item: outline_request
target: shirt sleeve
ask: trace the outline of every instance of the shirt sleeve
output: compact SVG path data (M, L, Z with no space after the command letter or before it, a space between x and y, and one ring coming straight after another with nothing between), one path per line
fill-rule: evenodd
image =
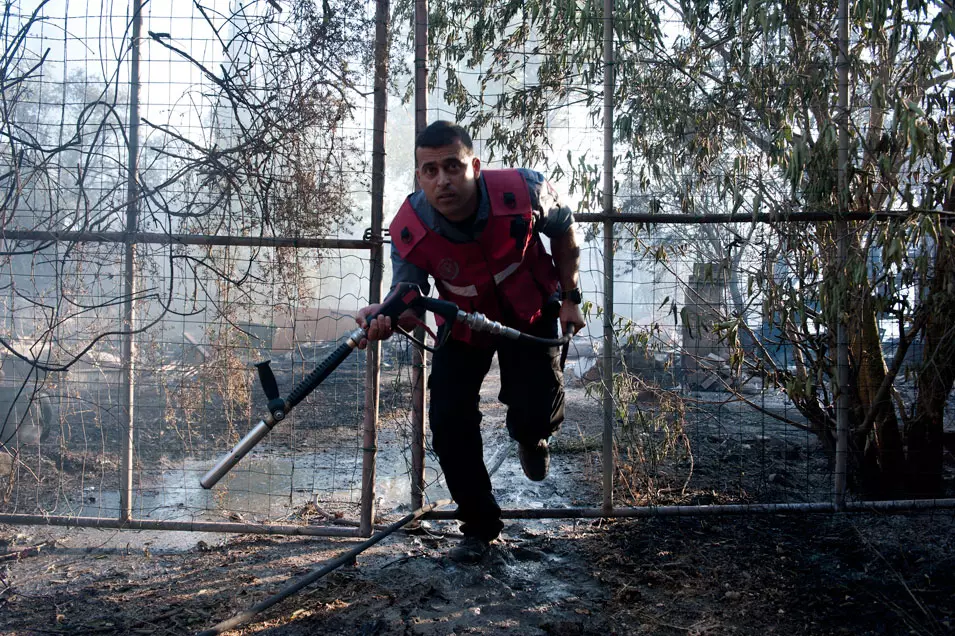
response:
M565 200L542 174L536 171L520 169L528 186L531 202L535 217L535 226L538 232L552 238L565 234L574 222L572 211Z
M420 287L422 294L426 297L430 292L430 286L427 272L413 264L406 261L401 257L395 245L393 243L391 249L392 273L392 289L399 283L408 282L416 284Z

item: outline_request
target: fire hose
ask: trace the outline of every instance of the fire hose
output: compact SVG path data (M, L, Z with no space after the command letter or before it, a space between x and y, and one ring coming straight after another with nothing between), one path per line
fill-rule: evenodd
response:
M366 336L366 329L359 328L346 336L343 342L330 354L284 398L280 397L278 386L268 360L256 364L261 384L268 401L268 414L201 478L200 483L203 488L211 489L280 422L285 419L289 412L322 383L350 354ZM443 320L436 338L436 346L443 344L449 337L452 325L457 322L467 325L472 331L488 333L509 339L546 346L564 346L564 356L571 336L570 332L559 338L550 339L530 335L487 318L484 314L465 312L452 302L422 296L419 286L411 283L400 283L393 288L375 313L367 317L367 324L380 315L388 316L395 320L407 310L430 311Z

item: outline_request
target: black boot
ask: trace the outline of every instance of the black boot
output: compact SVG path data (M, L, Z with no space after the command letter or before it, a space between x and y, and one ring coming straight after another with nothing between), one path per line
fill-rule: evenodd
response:
M548 442L545 438L532 445L520 443L518 449L518 454L524 474L532 481L541 481L545 479L549 470L549 453Z
M458 563L465 564L474 564L480 562L489 551L490 547L489 542L474 536L466 536L460 543L450 550L448 555L450 559Z

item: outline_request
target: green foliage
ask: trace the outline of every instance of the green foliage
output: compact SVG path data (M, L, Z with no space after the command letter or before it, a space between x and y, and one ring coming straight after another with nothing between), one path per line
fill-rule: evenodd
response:
M778 368L765 352L750 353L748 363L779 383L824 438L832 434L836 327L842 320L854 335L851 377L858 383L880 384L886 365L874 327L889 319L916 338L925 312L950 323L931 281L952 227L931 213L942 206L955 178L952 149L955 12L944 3L915 0L860 0L851 4L847 50L849 107L844 191L840 190L839 46L837 3L820 0L682 0L674 2L615 1L613 123L616 190L631 211L695 214L708 212L789 214L795 212L904 212L896 222L850 222L845 263L839 258L836 225L777 223L768 228L736 224L708 232L672 230L661 240L643 240L639 227L629 229L628 248L667 268L672 243L704 240L713 247L698 254L700 262L721 262L730 273L735 315L727 315L721 330L730 343L740 341L750 309L761 306L763 317L795 352L795 369ZM602 121L602 3L444 0L431 4L432 79L447 78L447 98L458 118L485 132L491 155L513 163L552 162L550 128L560 129L556 108L587 116L597 129ZM556 173L583 195L582 208L600 208L601 161L589 152L569 155ZM873 407L871 394L853 394L853 417L860 421ZM870 430L855 430L860 440L895 423L886 415ZM477 88L458 80L462 73L479 71ZM898 412L904 423L913 414Z

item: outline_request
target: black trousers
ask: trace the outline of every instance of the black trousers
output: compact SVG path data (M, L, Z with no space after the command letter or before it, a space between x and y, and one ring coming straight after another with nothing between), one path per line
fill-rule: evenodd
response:
M479 405L480 388L497 351L501 375L500 401L507 406L506 424L510 437L519 442L533 444L555 433L564 419L564 397L558 347L548 347L498 338L489 346L475 346L452 339L434 353L429 381L430 397L429 420L432 433L432 446L439 459L450 492L458 506L456 516L462 522L461 531L466 536L474 536L490 541L498 536L502 528L501 511L493 495L490 478L483 459L483 443L480 428L482 417ZM557 320L541 320L530 330L534 336L557 338Z

